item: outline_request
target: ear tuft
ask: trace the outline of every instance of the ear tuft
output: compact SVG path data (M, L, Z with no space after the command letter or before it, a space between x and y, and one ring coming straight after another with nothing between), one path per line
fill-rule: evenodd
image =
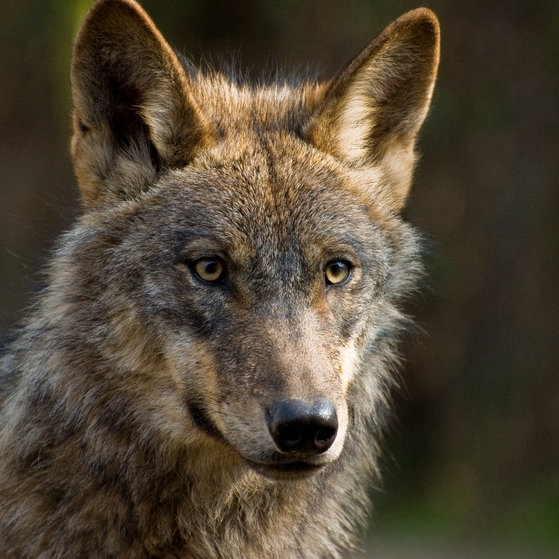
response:
M431 10L421 8L407 13L391 24L355 58L345 68L329 85L316 116L309 129L309 139L318 147L330 153L357 170L382 183L370 185L372 195L381 195L384 200L389 200L396 211L402 207L409 191L415 158L414 149L417 134L427 114L434 87L439 59L440 35L438 20Z
M74 134L72 146L73 159L85 206L90 207L101 201L135 197L153 183L162 168L184 165L204 146L211 140L211 131L206 119L193 98L189 81L178 59L142 8L134 0L99 0L91 9L75 41L72 65L72 92L74 104Z

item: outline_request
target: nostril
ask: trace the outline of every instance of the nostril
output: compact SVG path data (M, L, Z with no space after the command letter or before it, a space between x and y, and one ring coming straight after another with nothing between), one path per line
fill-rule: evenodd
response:
M284 447L289 448L295 448L302 442L303 438L303 434L300 427L295 424L288 423L278 425L275 432L276 438L281 441Z
M324 448L327 449L332 443L337 433L337 429L333 427L324 427L318 431L315 437L314 443L316 447L320 449Z
M310 406L301 400L284 400L276 403L268 415L268 429L278 449L282 452L303 455L311 455L325 452L333 443L337 433L338 425L337 416L334 405L326 399L320 399Z
M325 451L332 445L337 434L338 422L336 411L334 405L329 400L323 399L319 399L314 406L315 414L321 419L317 423L318 429L315 434L314 445L321 451Z

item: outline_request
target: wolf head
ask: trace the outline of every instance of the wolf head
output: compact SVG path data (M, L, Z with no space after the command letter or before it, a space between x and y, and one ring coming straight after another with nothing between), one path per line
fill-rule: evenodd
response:
M112 365L104 379L132 418L151 413L158 434L165 433L169 444L219 449L222 460L246 465L270 477L292 477L312 472L336 460L365 417L372 420L394 357L393 337L401 318L397 305L412 283L417 269L415 236L397 215L406 201L413 170L415 138L428 110L438 64L439 32L436 17L426 9L413 10L393 23L330 82L256 87L234 84L219 74L198 72L182 64L141 8L131 0L101 0L94 5L76 41L72 69L74 112L73 158L85 210L75 232L67 237L67 258L80 261L74 273L63 277L73 295L64 302L88 320L111 325L94 329L97 358Z

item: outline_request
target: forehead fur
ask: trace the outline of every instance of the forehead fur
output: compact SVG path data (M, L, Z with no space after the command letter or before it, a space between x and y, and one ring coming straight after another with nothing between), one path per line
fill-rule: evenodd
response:
M192 94L214 129L218 131L216 142L205 150L187 166L174 174L176 182L194 175L193 186L205 198L219 205L224 202L229 210L239 207L241 215L246 215L246 204L250 200L251 218L261 217L270 224L279 220L279 224L292 221L294 214L316 216L325 211L332 212L330 223L334 224L336 212L340 210L340 218L352 205L359 206L368 217L378 217L378 209L371 206L370 198L362 196L362 178L336 157L325 152L308 141L305 129L314 116L325 88L325 84L291 81L267 85L239 83L234 75L196 70L188 75L192 85Z
M217 72L207 72L197 70L190 73L192 92L201 109L211 122L219 135L228 135L237 130L248 131L282 130L302 133L305 125L311 117L325 88L325 84L292 80L269 84L250 84L240 82L233 73L229 75Z
M219 224L216 233L223 235L229 229L247 232L247 236L253 236L257 224L262 244L266 245L265 230L274 231L275 237L297 234L302 230L316 229L314 235L339 237L349 223L352 214L353 228L358 229L360 220L370 221L370 208L362 203L347 186L343 170L335 159L327 158L298 138L283 132L267 131L253 134L250 140L245 133L238 139L234 134L213 147L184 169L173 171L161 179L158 196L165 205L172 200L180 213L187 212L192 223L200 223L208 230L213 229L213 224Z

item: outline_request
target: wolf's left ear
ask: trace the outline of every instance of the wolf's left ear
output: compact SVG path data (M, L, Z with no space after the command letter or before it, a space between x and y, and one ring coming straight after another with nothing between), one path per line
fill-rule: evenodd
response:
M415 158L414 149L416 136L426 116L434 87L439 59L440 30L437 18L429 9L421 8L407 13L391 24L350 63L325 89L318 111L309 128L308 137L316 146L342 160L362 173L370 198L380 198L396 212L404 205L410 187Z
M72 64L72 93L74 105L74 133L72 145L72 155L85 209L135 198L155 181L161 169L184 165L202 148L211 141L212 133L205 117L192 95L190 81L177 57L142 8L133 0L98 0L91 9L76 39Z

